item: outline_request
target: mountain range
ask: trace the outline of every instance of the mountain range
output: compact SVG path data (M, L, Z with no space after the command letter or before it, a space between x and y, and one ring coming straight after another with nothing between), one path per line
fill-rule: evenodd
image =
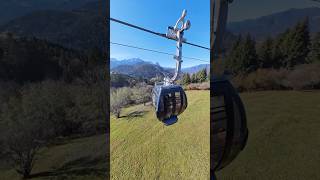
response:
M88 3L97 2L97 0L4 0L0 1L0 24L3 24L18 17L20 17L28 14L35 11L42 10L70 10L80 8Z
M51 42L70 48L85 50L92 47L103 48L103 38L105 33L110 34L104 30L104 22L100 13L105 14L105 8L100 8L100 2L96 0L41 0L7 0L5 1L0 1L0 31L7 31L25 37L30 37L34 36L41 39L45 39ZM315 8L294 9L290 9L286 11L276 13L254 19L250 19L238 22L230 22L228 25L228 32L225 38L225 46L228 51L237 34L245 34L249 33L258 40L263 39L269 36L274 36L284 31L288 28L294 26L297 22L302 20L306 17L309 17L310 29L312 33L320 31L320 8Z
M122 65L134 65L146 63L146 61L141 60L143 59L135 58L130 59L118 60L114 58L111 58L110 61L110 69L112 69Z
M95 47L102 48L104 42L103 38L105 33L110 34L104 30L104 21L101 16L100 12L105 13L104 9L100 10L99 1L95 0L36 0L8 0L6 1L0 1L0 32L11 32L22 37L36 37L69 48L85 50ZM284 31L288 28L294 26L297 22L302 20L306 17L309 17L310 29L312 33L320 31L320 8L306 8L302 9L289 9L289 10L254 19L250 19L239 22L232 22L228 24L228 32L225 38L225 44L227 50L231 45L237 34L245 34L249 33L254 36L257 40L263 39L269 36L274 36ZM119 61L111 58L111 71L124 73L128 75L132 75L148 78L159 76L166 74L173 74L174 69L163 67L137 58ZM202 64L197 66L188 68L183 68L181 72L194 73L204 68L210 69L208 64Z
M22 2L29 2L25 4L18 0L16 0L14 4L11 0L9 1L18 7L24 5L29 6L34 10L28 13L26 12L20 16L18 11L16 15L17 17L1 25L0 26L0 31L5 32L11 32L19 36L26 37L36 37L42 39L70 48L85 50L93 47L97 47L102 49L105 35L106 34L104 26L104 19L99 12L99 2L96 0L61 0L54 3L55 1L44 0L37 4L35 0L27 1ZM44 1L52 4L51 8L46 7ZM0 12L2 7L0 3Z
M118 60L111 57L110 61L110 65L111 73L119 73L129 75L135 77L141 77L149 79L151 78L158 77L162 77L165 75L169 75L169 76L173 75L174 71L174 68L165 67L161 67L159 64L154 64L154 63L142 60L143 59L135 58L122 60ZM210 68L210 64L202 64L190 67L181 69L182 73L187 73L192 74L197 72L205 68L206 68L208 72Z
M276 36L278 34L284 32L288 28L295 26L297 22L302 21L307 17L309 18L310 31L311 33L320 32L320 8L312 7L313 8L295 9L291 9L284 11L261 17L254 19L248 19L243 21L237 22L232 22L227 25L228 30L234 34L240 34L245 35L249 33L251 35L258 40L263 39L269 36L272 37Z

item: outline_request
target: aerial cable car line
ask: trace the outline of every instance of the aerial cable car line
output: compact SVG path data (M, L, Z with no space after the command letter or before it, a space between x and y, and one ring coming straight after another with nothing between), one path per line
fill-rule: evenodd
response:
M160 33L146 29L142 27L140 27L136 25L131 24L117 19L113 18L110 17L110 20L120 24L126 25L126 26L130 27L143 31L150 33L154 35L155 35L168 39L175 40L175 41L177 40L171 37L168 37L166 34L162 33ZM200 45L199 45L185 41L183 41L183 43L193 46L204 49L209 50L211 49Z
M110 44L111 44L127 47L141 50L148 51L156 53L163 54L167 55L174 56L174 54L160 51L156 50L149 49L136 46L125 44L113 42L110 42ZM197 58L182 56L185 60L186 59L198 61L209 63L209 61Z

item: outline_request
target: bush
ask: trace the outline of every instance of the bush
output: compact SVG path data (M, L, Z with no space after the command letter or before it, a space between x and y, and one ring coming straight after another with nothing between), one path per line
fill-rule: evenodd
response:
M290 72L287 78L287 80L285 84L286 86L291 88L295 90L300 90L315 89L319 89L320 87L320 63L315 63L311 64L307 64L296 66L294 70Z
M289 90L287 89L295 90L318 89L320 88L320 63L315 63L311 64L305 64L296 66L294 70L278 69L280 70L270 69L260 69L247 75L241 75L235 76L232 80L233 85L240 91L245 91L268 90Z
M185 87L186 90L210 90L210 82L205 82L203 83L194 83L190 84Z
M283 84L286 79L286 77L288 73L288 71L284 69L277 70L273 69L258 69L258 70L247 75L239 75L233 78L232 82L236 88L240 91L264 90L277 90L286 89L286 88Z
M139 104L143 103L145 106L145 103L151 101L152 97L151 96L153 86L149 85L148 85L145 83L141 83L132 88L132 95L131 99L133 100L135 104Z
M110 112L116 116L116 118L120 118L120 115L122 108L130 104L131 102L131 100L132 92L130 88L124 87L125 88L120 88L114 91L110 94Z
M82 135L90 135L105 132L107 127L106 114L104 107L104 92L103 88L98 84L87 86L76 85L68 86L68 93L70 96L72 104L66 109L66 122L69 122L70 125L72 125L70 130L74 133L79 133Z

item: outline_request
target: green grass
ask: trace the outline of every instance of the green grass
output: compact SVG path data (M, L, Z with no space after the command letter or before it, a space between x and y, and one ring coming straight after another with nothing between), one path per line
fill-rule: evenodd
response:
M41 149L37 158L37 160L31 174L32 174L34 180L48 180L46 179L55 180L67 180L71 179L84 180L106 180L107 164L107 158L106 154L107 150L106 135L99 135L86 138L82 138L71 140L46 148ZM5 166L0 168L0 180L17 180L21 178L14 169L9 169Z
M313 179L320 179L319 167L320 163L320 92L272 91L274 92L258 92L241 94L246 107L250 134L247 146L229 166L217 173L218 180L251 180ZM118 120L113 117L111 119L111 178L120 180L133 179L208 179L209 175L209 91L187 91L189 105L187 109L179 118L179 122L167 128L155 118L153 107L140 105L125 109L122 115L126 116ZM106 179L105 175L107 164L105 135L69 140L56 145L41 149L38 159L32 172L35 180L50 179L57 180L61 179L94 180ZM9 169L4 165L0 165L0 180L13 180L20 178L13 169Z
M218 180L227 180L231 179L238 180L271 180L288 180L298 180L302 179L315 180L320 179L320 175L319 171L320 167L320 91L308 92L293 92L284 91L282 92L266 92L246 93L241 95L244 101L247 112L249 135L247 146L234 161L227 167L217 173Z
M128 117L117 119L111 116L111 133L110 137L111 153L111 178L116 180L137 179L196 179L209 179L210 152L209 129L210 120L209 99L209 91L187 91L188 101L188 107L184 113L180 115L177 123L170 126L165 126L155 118L153 107L140 105L128 108L121 114ZM139 111L144 111L144 113L139 113Z

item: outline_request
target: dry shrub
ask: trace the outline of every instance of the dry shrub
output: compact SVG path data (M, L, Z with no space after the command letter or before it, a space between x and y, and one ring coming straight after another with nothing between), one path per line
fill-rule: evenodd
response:
M232 81L235 87L240 91L264 90L277 90L286 89L286 86L284 86L284 83L289 72L287 70L283 69L278 70L272 69L258 69L258 70L247 75L239 75L233 78Z
M210 82L204 82L202 83L194 83L190 84L185 87L186 90L210 90Z
M295 90L300 90L315 89L319 89L320 87L320 63L315 63L311 64L307 64L296 66L294 70L290 72L285 83L286 86L291 88Z
M240 75L233 77L232 82L235 87L240 91L246 91L269 90L289 90L287 89L297 90L320 89L320 63L315 63L311 64L305 64L296 66L294 70L290 70L282 69L278 70L272 69L260 69L247 75Z

